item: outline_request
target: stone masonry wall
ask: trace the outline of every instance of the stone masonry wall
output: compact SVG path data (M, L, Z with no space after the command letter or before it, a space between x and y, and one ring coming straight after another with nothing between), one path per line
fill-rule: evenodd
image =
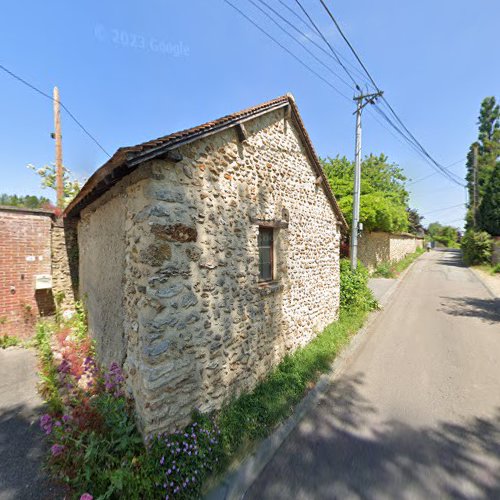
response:
M419 238L412 236L408 235L404 235L393 234L390 238L390 261L398 261L402 259L407 255L415 252L418 248L422 248L423 244L423 238Z
M34 325L39 317L49 315L54 312L54 304L51 289L35 290L36 275L51 275L51 244L50 239L52 219L49 213L26 210L0 209L0 335L10 335L28 339L34 332Z
M383 232L373 232L369 233L363 233L359 241L358 255L361 262L370 270L374 270L380 263L392 261L396 262L402 259L407 255L415 252L417 248L423 248L423 239L405 233L399 234L395 234Z
M358 240L358 259L370 270L374 270L381 262L387 262L391 260L390 249L389 233L383 232L364 232Z
M51 245L52 277L53 293L56 300L61 300L60 305L63 309L72 309L76 300L75 293L78 287L74 266L78 265L78 251L76 237L76 230L74 221L66 221L62 219L58 219L53 222L51 233Z
M291 120L285 119L283 111L277 111L245 123L249 138L240 144L234 128L179 148L184 158L179 164L158 160L143 166L108 191L105 204L96 202L84 210L79 228L81 292L90 294L88 273L93 273L103 281L106 293L98 291L99 296L114 295L104 303L99 300L88 301L89 323L104 324L99 312L104 306L115 317L110 323L123 334L124 365L129 389L134 398L143 431L165 430L186 423L195 407L205 412L216 409L231 397L252 389L259 380L288 353L305 344L337 317L339 301L339 232L335 215L322 187L315 184L316 176ZM258 280L257 220L288 222L288 226L275 229L275 282L263 285ZM92 258L88 250L95 244L118 253L121 264L112 269L108 266L110 257ZM119 274L125 292L120 293L118 280L106 287L111 274ZM120 349L101 343L110 350L101 356L110 359ZM116 220L115 210L123 214Z

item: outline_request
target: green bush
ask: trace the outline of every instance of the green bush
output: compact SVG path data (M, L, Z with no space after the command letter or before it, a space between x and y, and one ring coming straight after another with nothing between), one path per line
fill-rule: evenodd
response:
M21 343L20 339L14 336L4 335L0 335L0 348L5 349L5 348L19 345Z
M368 283L369 273L365 266L358 262L357 270L352 270L348 259L340 259L340 306L342 310L357 309L361 309L365 311L371 310L377 307L377 303L371 291L368 287Z
M463 255L463 259L466 265L474 265L486 263L489 263L492 255L492 239L490 235L483 231L478 231L468 230L462 238L461 246Z

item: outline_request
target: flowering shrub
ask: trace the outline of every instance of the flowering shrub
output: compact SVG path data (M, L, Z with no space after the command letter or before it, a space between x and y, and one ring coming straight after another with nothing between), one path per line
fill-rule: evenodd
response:
M62 321L58 330L53 332L47 322L38 326L37 340L41 361L41 389L49 404L49 412L40 418L40 427L47 437L50 447L48 465L54 476L67 485L72 493L82 500L97 498L192 498L200 495L202 481L220 462L219 430L208 418L197 415L193 418L193 423L184 430L173 433L149 436L145 443L136 428L132 406L125 396L124 385L125 379L120 366L115 362L105 369L96 362L92 342L83 332L84 317L78 311L66 322Z
M148 437L146 443L148 454L148 460L153 467L154 472L152 476L156 478L155 487L159 490L157 495L162 498L198 498L201 493L201 487L204 479L212 472L218 468L222 455L222 448L220 444L220 430L211 420L199 414L195 414L192 423L183 430L169 434L162 434Z

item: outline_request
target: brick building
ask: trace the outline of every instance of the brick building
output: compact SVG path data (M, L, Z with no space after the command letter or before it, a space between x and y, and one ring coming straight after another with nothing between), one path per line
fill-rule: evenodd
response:
M51 233L54 214L50 211L39 209L29 209L0 206L0 335L13 335L23 338L29 337L32 333L34 325L38 317L54 313L54 302L51 287Z

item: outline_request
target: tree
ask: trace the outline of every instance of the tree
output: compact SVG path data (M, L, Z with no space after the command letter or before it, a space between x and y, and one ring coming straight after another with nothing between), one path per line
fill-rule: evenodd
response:
M45 197L39 197L32 195L21 196L15 195L4 194L0 194L0 205L9 206L38 209L36 208L49 208L52 206L50 200Z
M408 208L407 210L409 223L409 227L408 231L413 234L419 235L423 235L425 231L422 222L424 217L420 215L416 209Z
M429 225L427 231L430 237L435 241L447 247L458 247L459 232L457 228L450 226L446 226L442 225L438 222L434 222Z
M409 195L405 187L406 178L397 164L389 162L387 156L381 154L379 156L369 155L362 162L360 207L360 221L368 232L375 230L393 232L404 231L408 230L408 215L407 211ZM348 223L352 223L353 192L354 180L354 164L345 157L321 159L322 165L333 191L339 202L340 207Z
M478 120L478 141L472 144L469 150L467 158L467 171L466 178L469 196L469 210L466 217L468 229L473 226L474 178L474 172L473 151L476 146L478 151L477 166L477 188L478 206L480 206L495 168L499 164L500 150L500 106L496 101L495 97L487 97L482 102ZM483 229L479 225L479 229Z
M63 166L63 182L64 206L67 206L72 199L77 195L81 188L81 183L73 177L71 171L67 168ZM56 169L55 164L47 165L37 169L34 165L30 164L26 167L37 173L42 179L42 188L49 188L56 191Z
M500 163L497 163L489 181L486 187L485 192L477 213L477 219L478 227L494 236L500 236Z

